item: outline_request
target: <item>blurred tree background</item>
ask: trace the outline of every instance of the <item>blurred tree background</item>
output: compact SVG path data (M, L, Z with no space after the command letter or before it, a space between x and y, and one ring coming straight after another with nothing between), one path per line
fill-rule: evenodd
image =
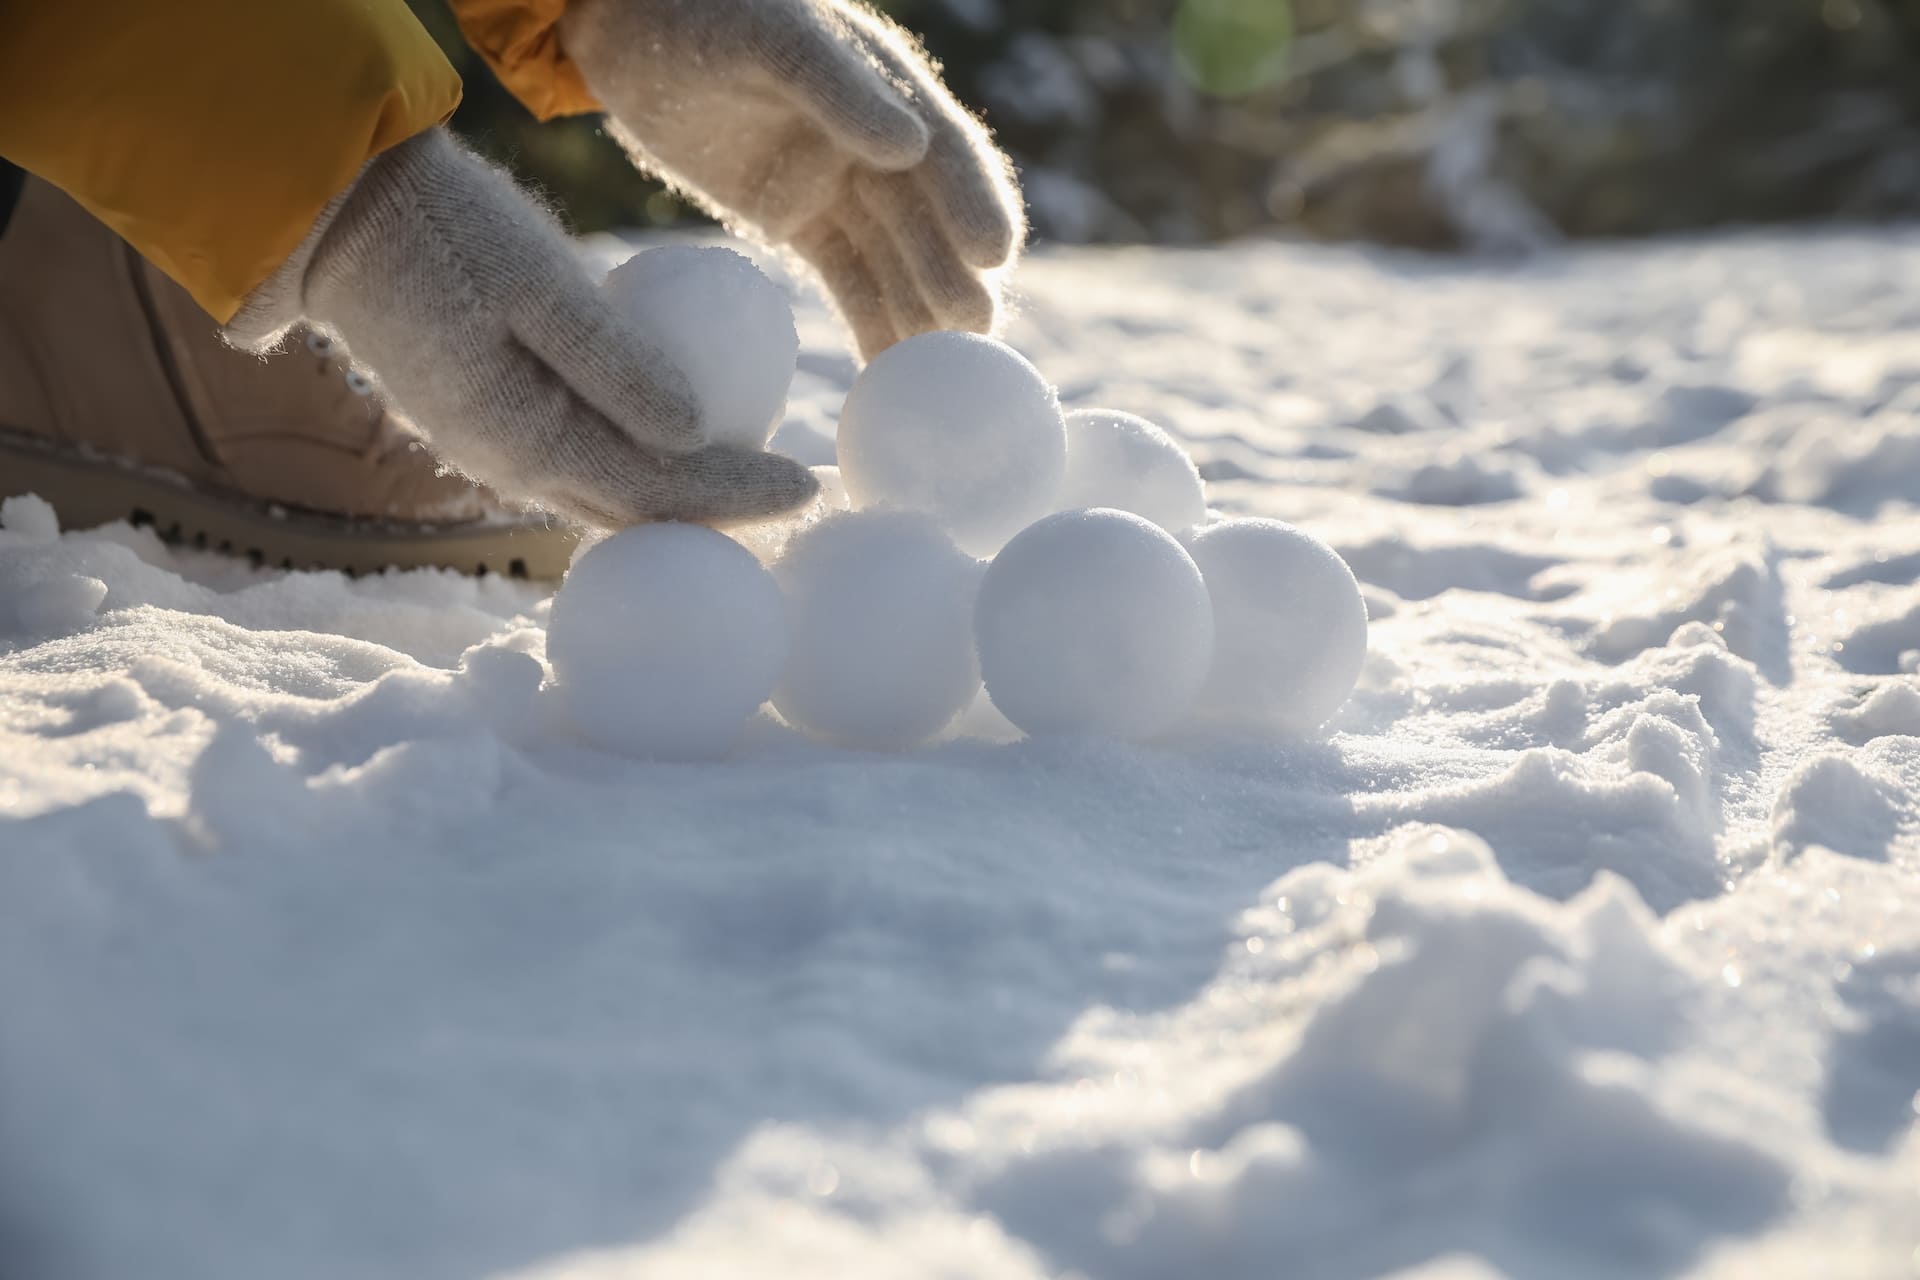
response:
M1731 223L1908 217L1920 211L1920 0L888 0L879 6L922 35L958 93L983 114L1018 162L1038 235L1061 240L1199 241L1274 228L1424 247L1518 252L1566 236L1629 236ZM594 118L536 125L463 45L440 0L412 0L468 81L455 127L549 192L578 229L670 223L697 215L633 172Z

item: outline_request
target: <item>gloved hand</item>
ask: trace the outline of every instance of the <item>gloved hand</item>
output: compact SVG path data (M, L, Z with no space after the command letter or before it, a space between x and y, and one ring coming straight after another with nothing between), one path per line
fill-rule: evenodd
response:
M359 357L377 362L376 375L399 409L424 431L441 459L509 498L532 500L568 518L608 528L660 518L724 523L761 517L799 506L818 489L809 471L782 456L702 445L699 410L685 377L600 295L554 220L505 177L435 128L379 155L326 211L292 257L248 297L227 331L236 344L261 348L303 317L335 331Z
M984 130L942 86L936 70L902 31L858 5L837 0L573 0L560 24L561 45L612 118L615 134L640 167L661 176L742 231L794 249L819 272L868 358L905 336L937 328L992 329L999 308L997 269L1010 262L1024 237L1023 208L1007 162Z

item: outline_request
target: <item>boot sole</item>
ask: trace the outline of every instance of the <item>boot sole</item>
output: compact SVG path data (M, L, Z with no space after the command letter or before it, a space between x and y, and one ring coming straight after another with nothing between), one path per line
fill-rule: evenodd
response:
M377 572L386 568L446 568L477 575L491 573L543 581L563 577L579 539L578 532L564 527L459 525L449 526L338 517L274 507L192 489L176 479L108 459L59 453L25 438L0 432L0 497L32 492L52 505L63 529L89 528L118 521L150 526L167 542L249 557L255 564L292 569L332 569L352 574Z

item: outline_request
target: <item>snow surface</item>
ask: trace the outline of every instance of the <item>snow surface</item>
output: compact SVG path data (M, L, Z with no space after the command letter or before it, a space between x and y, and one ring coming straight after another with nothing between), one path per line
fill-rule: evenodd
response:
M1163 743L954 741L897 757L828 749L762 719L732 762L654 765L592 750L557 730L542 672L546 601L532 587L425 572L371 579L251 572L122 528L57 537L43 506L9 503L0 564L0 1273L41 1278L821 1276L1401 1277L1904 1276L1920 1262L1920 802L1920 234L1749 238L1582 250L1519 269L1281 246L1037 254L1020 276L1031 297L1012 337L1076 406L1110 405L1163 423L1195 451L1219 509L1284 518L1330 540L1357 570L1373 619L1362 683L1322 741L1208 735ZM782 449L821 465L853 365L812 303Z

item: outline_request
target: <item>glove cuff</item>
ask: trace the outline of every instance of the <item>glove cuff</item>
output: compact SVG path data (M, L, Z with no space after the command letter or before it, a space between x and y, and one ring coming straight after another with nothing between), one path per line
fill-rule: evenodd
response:
M393 235L396 223L406 217L421 188L454 190L461 175L462 151L444 129L436 128L414 136L367 162L351 183L325 206L298 246L274 272L245 296L238 312L222 331L230 345L259 353L275 348L290 327L303 321L325 327L337 317L316 311L327 303L325 285L351 275L359 265L357 249L371 236Z
M299 322L320 320L309 313L308 279L322 245L344 209L358 195L365 195L373 184L368 180L376 168L394 169L443 142L442 130L434 129L401 143L364 164L351 183L324 206L309 231L284 262L242 299L241 307L221 331L227 342L236 348L261 353L277 348L288 330Z
M355 181L325 205L307 234L279 267L243 298L239 309L221 331L226 341L235 348L261 353L277 348L288 329L304 319L304 290L306 275L321 241L371 165L371 160L356 176Z

